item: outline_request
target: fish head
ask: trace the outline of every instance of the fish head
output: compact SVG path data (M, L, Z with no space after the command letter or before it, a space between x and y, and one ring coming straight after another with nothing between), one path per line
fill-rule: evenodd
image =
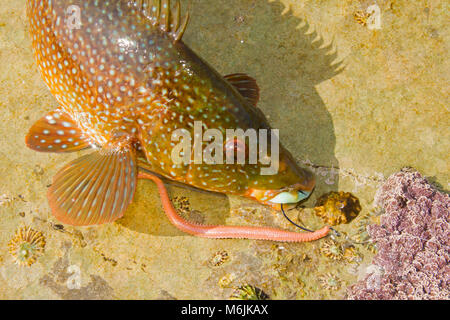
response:
M309 170L299 167L292 157L289 152L282 148L278 162L278 169L277 173L270 175L255 175L249 178L248 187L246 194L247 197L252 198L263 204L271 207L280 211L282 204L285 207L292 207L299 202L308 198L312 192L315 186L315 177Z

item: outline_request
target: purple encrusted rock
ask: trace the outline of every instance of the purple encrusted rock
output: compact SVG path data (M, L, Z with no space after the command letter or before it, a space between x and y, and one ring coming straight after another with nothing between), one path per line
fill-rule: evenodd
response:
M347 299L450 299L450 230L449 226L450 214L450 196L437 190L418 172L411 169L404 169L398 173L392 175L378 191L375 197L375 203L383 208L385 212L381 217L380 225L375 224L369 225L367 229L370 236L376 244L378 251L372 262L377 272L368 272L364 279L350 286L347 291Z

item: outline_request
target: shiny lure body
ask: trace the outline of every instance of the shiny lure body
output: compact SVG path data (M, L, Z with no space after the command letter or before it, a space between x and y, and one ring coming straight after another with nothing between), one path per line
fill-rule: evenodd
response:
M243 74L235 74L223 77L188 48L181 40L187 25L188 15L182 20L178 1L173 11L168 0L149 1L45 0L28 0L27 9L33 46L38 67L44 80L61 106L35 123L27 134L26 143L31 149L44 152L71 152L93 147L95 151L68 164L56 174L48 196L53 215L62 222L74 225L89 225L111 222L121 217L133 198L138 177L151 179L154 175L139 175L138 167L142 166L165 178L206 190L251 197L265 204L295 203L308 195L314 187L314 177L308 172L298 167L284 148L280 146L279 173L273 176L259 175L261 165L239 165L175 164L171 158L171 150L175 145L171 138L173 130L184 129L193 134L194 121L201 121L204 127L217 129L225 134L226 129L270 129L264 115L256 108L259 92L255 80ZM80 23L74 28L67 25L69 8L79 15ZM222 237L240 237L228 230ZM268 235L267 240L278 240ZM208 230L210 237L215 233Z

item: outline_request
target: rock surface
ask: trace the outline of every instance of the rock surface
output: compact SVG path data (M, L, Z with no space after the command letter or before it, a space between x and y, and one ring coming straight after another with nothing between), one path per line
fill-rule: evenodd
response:
M372 29L355 21L354 12L368 9L372 1L260 0L243 0L182 1L183 8L191 2L191 20L184 41L222 74L245 72L257 79L261 92L260 106L274 128L279 128L282 141L301 165L308 167L317 174L317 188L304 207L289 214L311 228L321 227L322 223L310 210L320 195L330 191L347 191L359 198L362 208L361 216L371 210L374 194L385 177L409 164L448 189L449 167L448 104L445 91L448 86L447 48L448 39L446 1L427 1L385 0L377 1L381 12L381 29ZM228 298L237 287L247 284L260 288L273 299L343 298L346 286L357 281L357 271L372 260L374 254L362 247L355 247L361 256L352 263L332 260L320 253L321 241L304 244L286 244L256 241L199 239L181 233L169 224L163 213L155 188L150 182L140 182L134 202L122 219L110 225L81 228L62 226L51 216L46 198L46 191L52 177L62 165L82 154L61 155L37 153L25 147L24 138L30 126L45 113L58 106L40 77L33 59L26 23L25 0L7 0L0 5L0 218L0 298L19 299L110 299L187 299ZM171 195L188 197L196 217L210 223L269 225L295 230L281 215L245 199L206 194L170 187ZM8 243L22 224L43 232L46 239L45 251L30 268L15 265L8 249ZM220 266L212 266L210 262L217 252L227 251L229 259ZM359 217L346 226L338 226L338 230L351 234L355 232ZM333 285L327 289L321 285L329 274Z

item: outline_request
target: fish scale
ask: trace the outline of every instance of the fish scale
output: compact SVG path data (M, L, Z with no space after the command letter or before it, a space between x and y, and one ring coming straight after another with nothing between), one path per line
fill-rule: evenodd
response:
M279 172L272 176L260 175L261 164L199 164L193 163L175 164L171 156L175 144L171 139L175 130L183 129L194 137L195 122L200 120L203 130L217 129L225 136L226 129L271 129L257 105L259 90L254 79L241 73L223 77L181 41L189 16L182 20L178 0L173 11L169 0L148 1L44 0L27 0L27 9L33 46L38 67L44 80L61 107L34 123L26 139L27 145L34 150L48 152L71 152L93 146L94 152L68 164L56 175L48 192L48 196L52 212L60 221L75 225L101 224L120 218L133 198L136 184L139 156L142 151L146 162L139 164L167 178L206 190L246 196L270 205L267 200L283 192L311 191L314 186L314 178L309 172L298 167L288 152L280 145ZM74 6L79 9L81 24L78 29L69 27L67 19L72 18L67 10ZM209 142L202 142L202 147L206 147Z

